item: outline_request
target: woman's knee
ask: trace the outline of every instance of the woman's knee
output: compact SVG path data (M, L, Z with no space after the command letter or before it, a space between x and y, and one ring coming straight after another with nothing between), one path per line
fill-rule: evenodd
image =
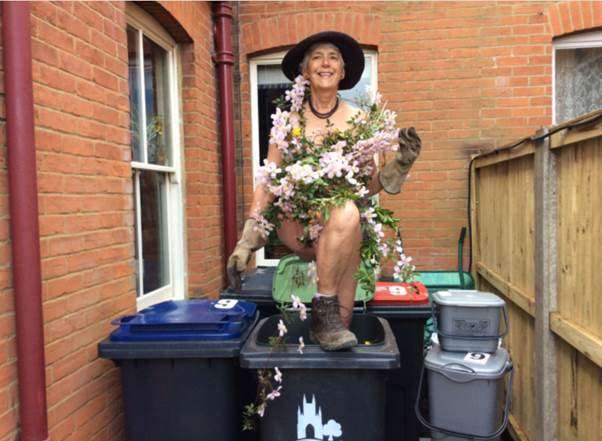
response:
M339 228L350 229L355 229L359 225L360 221L360 215L359 210L353 201L346 201L345 203L339 206L335 207L331 209L329 222L333 222L334 226Z

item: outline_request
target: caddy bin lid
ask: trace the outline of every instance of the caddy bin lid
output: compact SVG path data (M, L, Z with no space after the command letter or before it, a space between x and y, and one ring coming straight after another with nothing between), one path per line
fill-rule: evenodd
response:
M165 301L152 306L132 315L123 316L111 323L119 326L110 336L110 341L152 341L175 340L208 340L236 338L241 335L253 320L256 312L256 305L250 302L231 299L211 300L202 300Z
M505 305L505 301L493 293L475 290L461 290L449 289L451 290L438 291L433 294L433 301L439 305L469 307L502 307Z
M428 305L429 299L428 291L424 284L419 282L409 283L400 282L376 281L375 294L373 299L370 303L371 306L384 306L388 305L395 306Z

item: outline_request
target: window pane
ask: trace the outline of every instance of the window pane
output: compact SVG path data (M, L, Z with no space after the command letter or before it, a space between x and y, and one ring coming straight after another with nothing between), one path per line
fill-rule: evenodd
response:
M259 65L257 69L257 81L258 85L288 84L292 84L290 80L286 77L282 71L280 64L275 64L273 65Z
M167 285L170 283L169 268L169 249L167 223L166 177L165 173L145 170L138 171L140 177L141 225L143 268L143 285L145 294Z
M142 125L141 120L142 115L140 109L140 78L138 49L138 31L128 25L127 29L128 55L129 75L128 73L129 84L130 120L131 139L132 157L134 161L143 161L141 146L142 135L141 130Z
M272 123L271 116L276 110L274 100L283 95L286 90L290 89L292 84L283 74L279 64L275 65L259 65L257 68L257 80L259 127L259 138L260 154L259 163L263 165L263 160L267 158L269 139L269 134ZM268 242L265 247L265 259L278 259L290 253L287 247L282 244L275 232L272 232L268 238Z
M144 60L145 92L147 127L148 162L161 165L171 165L170 124L169 104L168 67L167 52L145 36L143 40Z
M602 108L602 48L596 48L564 49L556 51L556 122L559 123L600 108Z

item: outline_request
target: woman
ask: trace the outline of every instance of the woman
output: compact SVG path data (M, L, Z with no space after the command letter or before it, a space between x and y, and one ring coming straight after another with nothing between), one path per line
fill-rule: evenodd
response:
M359 211L353 202L349 201L341 206L332 208L328 221L324 223L318 240L310 246L305 246L296 241L304 229L300 224L291 220L284 220L277 232L282 242L303 260L317 260L318 291L312 302L310 336L325 350L337 350L349 348L357 344L356 336L348 329L351 320L357 282L354 276L360 263L361 236ZM364 67L364 55L359 45L351 36L338 32L329 31L315 34L303 40L288 52L282 61L282 70L291 81L300 74L309 82L310 96L303 105L305 120L305 136L319 144L323 133L328 130L337 129L343 131L349 128L349 119L359 111L338 97L338 91L352 88L360 80ZM256 218L275 198L260 184L255 191L249 214L240 240L228 261L228 272L232 286L237 289L240 285L240 274L246 267L252 252L265 245L266 239L257 229ZM401 131L400 146L395 159L380 171L373 167L374 172L368 188L372 195L384 188L388 193L396 194L420 150L420 141L413 128ZM278 165L282 162L281 153L274 145L270 145L267 160Z

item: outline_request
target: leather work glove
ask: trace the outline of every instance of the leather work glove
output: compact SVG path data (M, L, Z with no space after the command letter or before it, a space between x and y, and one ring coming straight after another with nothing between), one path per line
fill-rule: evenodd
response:
M230 287L234 289L239 290L241 286L241 281L240 274L245 270L253 252L263 247L267 242L267 238L263 236L257 228L257 221L253 219L246 219L240 240L238 241L234 250L230 256L227 263L227 272L230 283Z
M385 165L378 175L379 181L385 191L389 194L397 194L401 191L401 186L407 176L409 171L420 152L421 148L421 139L417 134L414 127L400 129L399 138L399 147L394 160Z

